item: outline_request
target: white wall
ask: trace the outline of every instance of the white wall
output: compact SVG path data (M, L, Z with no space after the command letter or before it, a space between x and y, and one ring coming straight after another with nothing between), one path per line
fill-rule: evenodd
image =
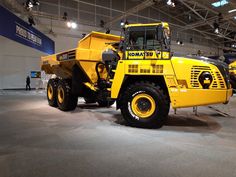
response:
M40 60L40 56L44 54L43 53L39 51L29 47L25 46L1 36L0 37L0 89L8 89L25 88L25 84L26 76L30 75L30 71L36 71L40 70L40 64L39 66ZM31 79L31 86L35 88L36 80L36 79Z
M171 51L175 53L188 55L191 54L198 54L198 50L202 51L201 52L201 55L207 56L211 56L220 55L222 50L221 48L221 50L217 48L209 46L200 45L192 43L184 43L184 45L180 45L176 44L176 41L172 41L171 47Z

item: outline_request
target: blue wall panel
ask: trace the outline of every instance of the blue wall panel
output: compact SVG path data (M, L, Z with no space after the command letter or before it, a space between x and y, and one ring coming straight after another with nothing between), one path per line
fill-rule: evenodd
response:
M28 46L41 51L48 54L53 54L55 51L55 45L54 41L24 21L6 9L4 7L0 6L0 35L20 43L24 45Z

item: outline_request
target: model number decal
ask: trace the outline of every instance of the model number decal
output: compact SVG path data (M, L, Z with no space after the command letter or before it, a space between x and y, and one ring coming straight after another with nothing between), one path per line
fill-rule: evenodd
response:
M68 60L69 59L68 54L69 53L65 53L63 54L57 55L57 60L60 61Z
M72 60L75 59L75 50L74 50L72 51L71 51L63 53L57 55L57 60L60 61Z

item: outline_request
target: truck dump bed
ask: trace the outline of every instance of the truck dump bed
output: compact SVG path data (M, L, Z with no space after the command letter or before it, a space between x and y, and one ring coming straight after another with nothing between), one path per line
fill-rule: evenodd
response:
M82 68L86 73L91 81L94 82L97 80L97 76L94 71L95 70L95 66L97 62L102 60L102 53L105 49L109 48L109 44L107 43L119 42L120 40L120 36L119 36L108 34L97 32L92 32L78 42L78 47L74 49L59 53L47 56L42 57L41 60L41 69L47 73L45 74L55 74L59 77L63 78L63 79L72 77L72 67L76 64Z

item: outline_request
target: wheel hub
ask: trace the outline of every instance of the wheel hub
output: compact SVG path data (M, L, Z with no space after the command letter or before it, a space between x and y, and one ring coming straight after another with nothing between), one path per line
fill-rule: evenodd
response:
M63 88L59 86L58 89L58 99L59 103L63 103L64 99L64 92Z
M140 99L139 99L137 104L138 108L142 111L148 111L150 109L151 105L150 101L148 99L142 98Z
M155 111L156 107L155 101L152 96L149 95L145 93L140 93L142 94L138 94L132 99L131 104L131 108L133 113L140 118L147 118L151 116Z
M53 89L51 85L49 85L47 92L48 92L48 96L49 100L52 100L53 96Z

